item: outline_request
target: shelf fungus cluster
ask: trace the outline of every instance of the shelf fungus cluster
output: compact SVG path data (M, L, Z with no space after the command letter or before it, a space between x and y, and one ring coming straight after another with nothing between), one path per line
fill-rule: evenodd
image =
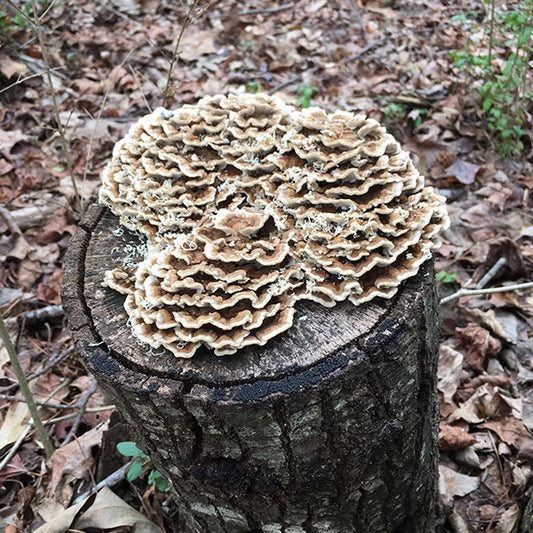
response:
M178 357L191 357L201 345L213 348L216 355L231 354L246 346L261 345L292 326L297 301L310 300L329 307L347 299L356 306L377 297L392 298L402 281L414 275L439 244L438 232L449 224L443 198L425 185L406 151L374 120L347 112L329 114L318 108L297 110L277 98L264 95L218 96L172 111L159 109L139 120L115 148L105 172L100 197L127 228L145 235L147 246L146 258L134 269L117 269L106 272L104 284L126 295L125 305L135 337L153 347L165 347Z

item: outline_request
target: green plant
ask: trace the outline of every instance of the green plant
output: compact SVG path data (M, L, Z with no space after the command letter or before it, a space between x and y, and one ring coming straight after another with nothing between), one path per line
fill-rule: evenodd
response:
M298 99L296 103L303 108L310 108L311 104L312 95L316 92L318 92L318 88L312 85L307 86L301 86L298 88L298 92L301 96Z
M256 93L260 90L260 86L258 82L257 81L253 81L251 82L247 82L245 85L245 89L247 93L252 93L252 94Z
M117 444L117 451L122 455L134 458L128 470L126 477L128 481L132 482L139 478L143 469L144 464L148 461L148 456L141 451L137 446L135 442L129 441L125 441ZM154 483L159 491L166 491L168 487L168 484L159 471L152 469L149 474L148 481L150 484Z
M513 10L496 10L495 0L483 0L489 6L488 23L483 26L485 38L484 46L474 42L469 35L478 29L478 25L471 12L453 18L467 27L469 32L465 48L450 53L457 68L466 72L476 86L476 79L482 80L477 85L480 106L485 119L488 131L502 158L518 155L524 148L523 138L527 134L523 127L527 120L528 113L527 108L533 101L533 91L528 89L531 70L529 66L529 59L533 51L531 39L533 26L533 0L524 0Z
M457 274L454 272L449 273L445 271L439 271L435 276L435 280L444 284L449 284L457 280Z
M403 105L393 102L391 102L388 106L383 109L384 118L386 122L389 122L398 119L404 118L406 115L406 111Z
M26 29L29 25L29 20L33 13L31 2L31 0L26 0L24 6L11 17L4 6L0 6L0 32L7 33L13 32Z

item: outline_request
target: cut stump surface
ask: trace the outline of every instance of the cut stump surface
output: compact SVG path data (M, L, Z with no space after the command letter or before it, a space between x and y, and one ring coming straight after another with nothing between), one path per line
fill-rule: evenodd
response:
M137 443L170 482L183 531L199 533L279 532L326 533L432 532L437 478L437 427L436 372L439 327L438 306L431 262L427 262L416 276L407 281L393 300L378 300L356 307L346 301L330 309L312 303L299 306L293 327L261 347L248 347L231 356L217 357L208 349L202 349L191 359L178 359L164 349L154 350L137 342L128 326L123 296L103 286L104 271L141 260L138 248L143 239L127 231L106 208L94 204L70 243L63 281L63 302L78 351L107 394L130 424Z

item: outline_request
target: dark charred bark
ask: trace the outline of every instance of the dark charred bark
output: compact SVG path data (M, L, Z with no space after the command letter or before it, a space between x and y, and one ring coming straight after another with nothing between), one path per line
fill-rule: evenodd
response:
M377 301L357 307L345 302L330 310L317 305L302 305L292 329L262 347L245 349L235 355L217 358L206 348L190 360L179 360L167 353L152 355L131 336L120 295L102 287L103 272L120 264L140 238L117 230L118 220L103 208L94 205L70 244L63 284L64 306L78 350L94 376L129 423L139 445L171 483L173 495L179 507L181 524L185 532L232 533L246 532L313 533L427 533L433 531L437 473L437 430L436 367L439 329L437 300L430 261L405 284L394 300Z

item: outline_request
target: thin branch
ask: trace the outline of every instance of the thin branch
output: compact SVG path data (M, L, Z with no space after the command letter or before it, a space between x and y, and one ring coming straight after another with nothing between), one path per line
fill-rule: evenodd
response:
M134 458L112 473L97 484L90 490L86 492L79 496L74 500L73 505L75 505L81 502L90 496L104 487L113 487L124 479L125 479L128 470L131 465L136 459Z
M62 443L62 446L64 446L70 442L74 437L77 430L84 414L85 414L85 409L90 398L95 391L97 387L97 382L93 377L91 384L87 390L76 404L75 403L75 408L79 410L75 420L67 436Z
M450 301L464 296L481 295L508 292L526 289L529 288L533 288L533 282L528 282L526 283L518 284L500 287L491 288L487 289L467 289L463 288L459 290L455 293L449 296L442 298L440 302L442 305Z
M138 86L141 93L141 95L149 112L152 113L152 109L147 99L143 89L139 78L137 74L131 65L128 65L129 69L135 80Z
M82 181L82 184L85 184L88 172L89 166L89 162L92 154L92 150L96 133L97 127L99 122L108 97L113 84L116 82L114 74L109 80L105 91L104 96L95 121L94 122L94 127L91 133L87 150L86 160L85 162ZM132 52L131 49L116 69L114 69L114 72L117 72L119 68L121 68L129 58Z
M486 273L477 283L477 289L482 289L495 277L496 277L503 267L507 264L507 260L505 257L501 257Z
M74 351L75 347L71 345L64 353L60 354L58 352L50 359L49 363L40 370L24 378L29 382L45 374L46 373L57 364L64 359ZM1 388L0 387L0 392L4 393L15 389L20 385L16 382L12 384Z
M276 7L269 8L263 9L252 9L243 11L238 14L241 16L253 15L264 14L273 14L293 8L295 4L291 3L292 4L286 4Z
M7 465L16 453L32 429L33 426L30 422L26 427L15 443L12 446L10 450L0 463L0 471Z
M301 73L271 89L266 94L271 95L278 91L283 89L286 87L298 82L302 81L303 77L303 73ZM309 76L315 72L319 67L312 67L304 72Z
M76 199L79 216L83 219L84 211L81 195L78 189L76 182L71 156L69 143L66 137L66 132L61 120L59 112L59 104L57 98L56 92L53 85L51 73L51 62L49 61L48 52L37 12L36 0L31 0L31 4L33 12L33 20L34 30L37 36L41 50L42 58L45 69L47 83L50 95L52 99L53 107L56 123L57 130L59 134L74 192Z
M72 405L62 404L38 400L34 400L36 405L52 409L76 409L76 404ZM0 393L0 398L6 400L14 402L20 402L25 403L25 398L17 395L11 395Z
M70 414L59 416L61 417L55 417L44 421L45 425L53 424L67 420L77 417L77 413L70 413ZM107 411L116 409L114 405L106 405L108 406L89 408L85 409L84 413L95 413Z
M24 317L26 324L33 324L53 319L58 319L64 317L64 311L61 305L49 305L35 310L29 311L18 316L19 321Z
M29 410L36 430L45 450L46 457L50 458L54 451L53 445L48 437L37 407L21 366L13 344L10 339L9 334L2 316L0 314L0 336L8 353L12 368L15 374L23 396Z
M356 17L361 27L363 34L365 42L368 46L369 40L368 33L364 24L359 8L357 4L357 0L352 0L353 8L354 11L356 15Z
M211 3L209 0L204 6L199 6L202 0L193 0L193 1L187 12L185 20L182 25L171 57L169 61L169 66L166 83L163 92L163 105L166 106L171 93L170 88L174 67L180 56L179 51L179 47L185 31L194 21L204 11L208 8Z

